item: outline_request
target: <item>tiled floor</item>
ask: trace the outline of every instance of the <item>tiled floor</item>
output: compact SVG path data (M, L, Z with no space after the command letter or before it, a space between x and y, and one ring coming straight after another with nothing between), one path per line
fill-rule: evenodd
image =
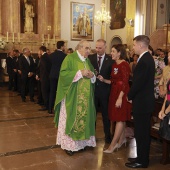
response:
M81 170L120 170L129 169L124 166L124 164L127 160L128 150L128 146L124 146L120 149L111 154L104 154L102 149L107 148L108 145L105 145L103 137L104 137L103 132L102 122L100 113L98 114L97 121L96 137L97 141L97 146L94 148L87 148L86 151L83 151L76 153L71 157L66 154L60 147L55 145L56 135L57 130L54 125L52 116L49 116L47 112L39 111L40 106L29 101L25 103L21 102L20 96L17 96L17 93L8 91L6 87L0 87L0 170ZM162 165L159 163L161 156L161 143L153 138L151 146L150 159L150 163L149 170L170 170L170 165Z

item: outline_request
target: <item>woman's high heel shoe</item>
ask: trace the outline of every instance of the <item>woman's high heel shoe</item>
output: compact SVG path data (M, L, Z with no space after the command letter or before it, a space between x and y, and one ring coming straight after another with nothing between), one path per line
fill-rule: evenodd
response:
M125 138L121 144L118 144L118 148L122 148L121 147L124 143L126 147L126 145L127 139Z
M118 145L119 147L118 143L110 150L108 149L102 152L107 153L111 153L115 150L117 149L118 151Z

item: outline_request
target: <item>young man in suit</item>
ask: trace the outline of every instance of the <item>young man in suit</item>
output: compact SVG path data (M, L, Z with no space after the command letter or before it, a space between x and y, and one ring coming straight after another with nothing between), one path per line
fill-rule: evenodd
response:
M108 103L110 91L110 85L100 81L97 79L96 78L95 89L95 102L96 110L98 110L98 106L100 105L101 110L102 114L103 122L105 137L105 142L107 143L111 143L112 137L111 139L110 126L110 122L108 116ZM112 68L113 61L111 57L106 54L105 55L106 45L106 41L102 39L98 39L96 43L96 54L90 55L89 54L89 58L93 66L96 71L97 75L101 75L102 76L106 79L110 79L111 72Z
M26 100L26 92L27 94L26 90L28 89L29 90L30 100L32 102L34 102L34 72L35 70L34 65L34 61L32 57L31 58L30 50L28 48L24 48L23 50L23 54L20 58L19 61L19 66L21 73L21 97L23 102L27 101Z
M41 57L40 60L39 67L39 71L41 86L41 90L44 103L44 107L38 110L40 111L44 111L49 109L49 94L50 90L49 75L50 73L51 65L48 54L46 52L46 48L45 46L41 46L39 49Z
M135 161L127 163L124 165L130 168L147 168L149 164L150 139L151 115L154 110L154 104L155 100L154 95L154 83L155 67L154 60L150 53L148 52L148 48L150 41L150 40L147 36L143 35L139 35L133 39L133 48L135 52L135 54L139 55L138 62L134 71L133 76L132 82L133 82L130 90L128 94L128 101L132 103L133 107L132 112L133 110L134 126L134 134L136 139L137 149L137 157Z
M66 54L64 53L66 46L65 47L65 42L63 41L58 41L57 44L57 50L56 50L52 53L51 53L49 57L50 59L51 64L52 64L50 72L50 90L49 105L49 109L48 113L50 114L54 111L53 110L56 94L58 81L60 69L61 65L63 61L66 56Z

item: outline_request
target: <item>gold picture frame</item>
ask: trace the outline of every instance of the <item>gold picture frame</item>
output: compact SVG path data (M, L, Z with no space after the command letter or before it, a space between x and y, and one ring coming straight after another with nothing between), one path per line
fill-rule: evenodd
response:
M91 41L95 40L94 39L94 8L95 8L94 4L81 3L77 2L71 2L71 40L78 40L76 41L83 39Z

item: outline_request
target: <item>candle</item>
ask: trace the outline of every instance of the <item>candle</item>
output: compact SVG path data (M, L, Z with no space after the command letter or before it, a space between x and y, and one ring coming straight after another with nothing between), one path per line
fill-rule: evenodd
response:
M44 43L44 34L42 34L42 43Z
M12 42L14 42L14 33L13 31L12 38Z
M48 33L48 43L49 45L49 40L50 36L49 38L50 35Z
M20 33L18 33L18 42L20 42Z
M6 40L8 43L8 31L7 34Z

